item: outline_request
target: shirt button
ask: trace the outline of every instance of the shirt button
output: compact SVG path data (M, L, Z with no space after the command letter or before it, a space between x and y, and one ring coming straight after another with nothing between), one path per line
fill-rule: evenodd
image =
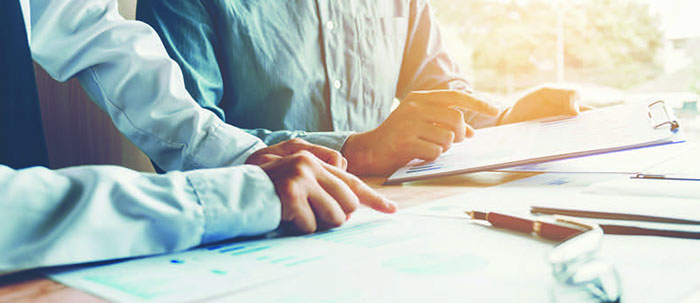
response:
M333 21L330 21L326 22L326 28L330 31L332 31L334 29L335 25Z
M341 86L341 81L339 80L335 80L333 84L334 88L336 89L340 89L342 85Z

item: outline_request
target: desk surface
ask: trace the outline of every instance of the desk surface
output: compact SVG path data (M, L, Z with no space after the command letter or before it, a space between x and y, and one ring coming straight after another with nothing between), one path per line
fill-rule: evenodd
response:
M398 202L401 208L405 208L441 198L465 192L471 189L497 185L532 176L537 173L522 173L484 172L408 183L400 185L393 185L387 186L381 185L386 178L366 178L365 181L389 198ZM32 302L39 301L62 302L104 302L104 300L80 291L49 280L37 273L27 272L19 276L15 274L9 278L0 278L0 302ZM700 117L683 121L682 125L690 126L686 129L689 141L700 142ZM700 290L691 297L696 298L700 297Z
M401 208L405 208L441 198L465 192L470 189L493 186L535 175L535 173L517 173L486 172L408 183L400 185L381 185L386 178L366 178L365 181L380 192L398 203ZM47 279L36 273L29 272L20 276L13 276L10 281L0 279L0 302L33 302L37 301L64 302L106 302L101 299L86 293Z

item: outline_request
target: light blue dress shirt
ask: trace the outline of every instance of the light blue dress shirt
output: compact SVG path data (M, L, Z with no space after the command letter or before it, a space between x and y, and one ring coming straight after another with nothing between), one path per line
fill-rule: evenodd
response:
M243 235L261 234L275 229L280 222L281 206L272 183L262 168L247 165L182 172L176 171L242 164L252 152L265 146L259 139L224 123L212 113L199 107L186 91L181 73L176 63L169 59L155 32L143 23L125 20L118 14L115 0L20 0L27 25L32 56L53 78L63 81L76 76L94 101L109 114L118 129L162 167L175 172L164 175L142 174L122 168L89 166L55 170L38 167L16 170L0 165L0 260L0 273L35 267L147 255L182 250L205 243Z
M183 69L187 89L201 106L211 110L231 124L246 129L269 144L298 136L312 142L340 150L350 132L373 130L389 116L394 98L402 99L413 90L452 89L470 91L470 85L460 74L456 65L449 57L443 45L436 21L426 0L311 0L286 1L228 0L148 0L138 2L137 18L148 23L156 29L170 55ZM492 126L497 119L469 112L467 122L476 127Z

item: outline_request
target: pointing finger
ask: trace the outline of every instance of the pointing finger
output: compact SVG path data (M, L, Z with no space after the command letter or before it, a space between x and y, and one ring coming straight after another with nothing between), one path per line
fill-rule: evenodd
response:
M496 107L485 101L471 94L462 91L452 90L433 90L429 91L414 91L407 97L418 101L428 102L436 105L447 106L447 107L454 106L488 115L495 116L499 114L500 110Z
M351 190L356 194L362 204L366 205L378 211L389 213L393 213L399 208L395 203L379 194L354 175L347 173L329 165L325 165L326 169L348 185Z

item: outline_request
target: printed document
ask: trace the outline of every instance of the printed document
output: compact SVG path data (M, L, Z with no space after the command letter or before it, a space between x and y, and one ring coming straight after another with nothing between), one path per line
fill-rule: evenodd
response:
M653 118L647 105L633 104L609 107L583 112L575 117L562 117L504 125L476 130L475 136L455 145L433 162L414 161L397 171L388 179L386 183L397 183L435 177L498 169L528 164L637 148L684 141L678 129L672 130L668 125L654 126L659 124L657 118Z

